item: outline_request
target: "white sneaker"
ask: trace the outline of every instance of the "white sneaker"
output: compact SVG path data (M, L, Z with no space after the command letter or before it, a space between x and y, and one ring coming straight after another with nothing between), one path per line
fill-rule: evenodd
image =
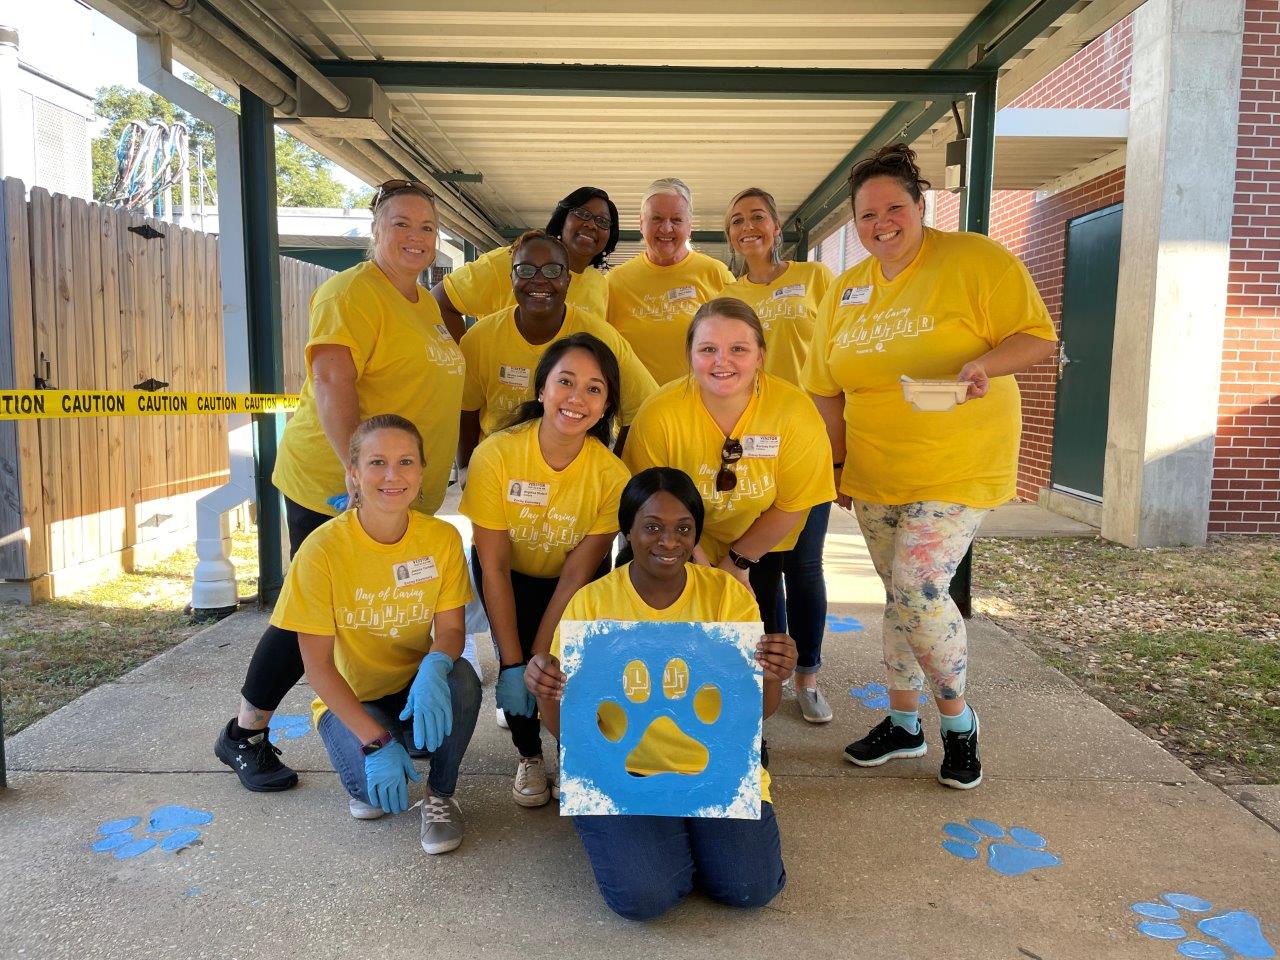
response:
M427 854L439 854L454 850L461 844L463 837L463 821L459 805L451 798L444 798L433 795L422 800L420 841L423 849Z
M352 817L359 820L376 820L386 815L386 813L381 807L368 804L356 798L349 798L349 812Z
M498 727L505 730L509 729L503 708L499 707L496 710L496 723Z
M521 757L515 776L512 791L513 798L517 804L526 807L538 807L548 803L551 793L542 757L526 758Z

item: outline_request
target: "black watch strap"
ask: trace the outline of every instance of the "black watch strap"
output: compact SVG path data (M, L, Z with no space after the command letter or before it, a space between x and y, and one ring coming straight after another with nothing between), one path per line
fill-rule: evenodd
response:
M733 549L729 547L728 554L729 559L740 569L749 570L755 566L758 561L754 561L742 555Z
M361 753L366 756L371 755L391 743L393 738L390 732L385 731L373 740L361 746Z

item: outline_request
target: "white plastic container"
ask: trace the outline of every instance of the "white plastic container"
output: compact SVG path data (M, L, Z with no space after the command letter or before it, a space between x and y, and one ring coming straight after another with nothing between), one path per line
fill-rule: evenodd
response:
M940 380L916 380L904 374L901 378L904 398L920 411L929 412L943 412L951 410L957 405L965 402L969 385L968 381Z

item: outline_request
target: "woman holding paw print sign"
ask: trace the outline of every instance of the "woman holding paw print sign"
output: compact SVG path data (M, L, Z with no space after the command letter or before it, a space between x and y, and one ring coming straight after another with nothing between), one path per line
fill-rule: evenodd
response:
M697 888L719 902L738 907L760 907L771 901L786 883L779 833L771 802L768 772L761 769L762 803L760 820L635 816L586 816L573 818L607 905L626 919L654 919ZM658 622L752 622L760 620L759 610L748 589L725 571L690 562L704 529L704 505L690 477L673 468L649 468L632 478L622 493L617 518L634 554L632 561L578 591L567 605L562 619ZM637 776L698 772L701 768L685 738L654 726L627 759L627 771ZM525 672L529 688L536 694L544 722L558 737L564 676L559 666L560 640L558 629L549 652L535 655ZM772 715L781 699L781 684L790 676L796 662L795 644L784 633L764 636L757 648L757 659L764 671L763 716ZM611 741L620 739L625 718L601 715L601 730Z
M431 769L422 810L421 844L428 854L455 849L462 841L462 818L453 796L461 761L473 733L480 702L480 683L469 662L459 659L464 645L464 606L471 597L460 536L450 524L412 509L421 489L424 467L423 440L412 422L388 413L364 420L352 433L348 475L356 506L322 525L303 542L295 556L270 622L279 628L297 632L306 675L317 695L312 708L315 725L349 798L349 811L356 819L373 819L408 809L408 782L420 780L405 749L409 740L431 754Z
M543 757L536 703L524 684L525 663L534 652L549 650L553 631L566 604L579 587L608 570L607 554L617 529L617 502L628 477L627 468L608 450L622 395L617 357L602 340L589 333L578 333L554 341L542 354L534 373L533 398L516 409L507 428L492 434L475 449L459 511L472 520L475 545L472 570L487 614L500 663L496 697L520 757L512 789L513 800L524 808L545 805L553 794Z

